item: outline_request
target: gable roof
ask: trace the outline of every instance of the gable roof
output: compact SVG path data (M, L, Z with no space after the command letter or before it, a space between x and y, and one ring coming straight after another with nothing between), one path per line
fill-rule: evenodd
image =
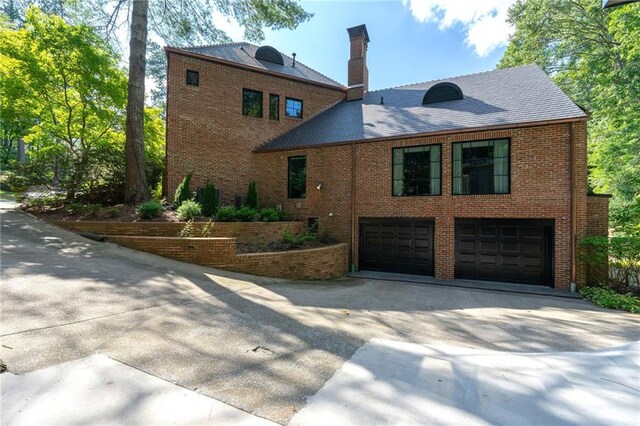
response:
M556 120L586 118L587 114L579 107L536 65L528 65L374 91L366 93L363 100L341 102L310 119L299 126L260 147L258 151L277 150L390 137L497 126L504 126ZM422 105L423 96L430 87L443 82L455 83L463 92L463 99ZM385 103L380 103L382 97Z
M253 44L244 42L228 43L215 45L178 48L173 48L181 51L190 52L236 63L242 65L303 79L322 84L333 86L337 88L344 89L343 85L305 65L296 60L295 66L293 66L293 59L290 57L281 53L284 61L283 65L254 58L255 54L259 47Z

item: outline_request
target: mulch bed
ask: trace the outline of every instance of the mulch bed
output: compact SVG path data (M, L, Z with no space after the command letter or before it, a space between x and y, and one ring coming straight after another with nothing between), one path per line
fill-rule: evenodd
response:
M281 241L263 244L255 243L237 243L237 252L240 254L276 252L300 250L325 247L336 243L332 241L324 243L319 241L308 241L300 244L288 243Z

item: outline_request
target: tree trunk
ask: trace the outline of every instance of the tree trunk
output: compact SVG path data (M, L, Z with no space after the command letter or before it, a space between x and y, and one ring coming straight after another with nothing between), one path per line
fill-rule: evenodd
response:
M19 163L24 164L26 160L25 146L24 141L22 137L18 137L18 159Z
M129 66L128 95L126 128L125 161L125 201L130 204L138 203L150 199L150 194L146 179L144 151L144 105L147 31L148 0L134 0L131 19L130 51Z

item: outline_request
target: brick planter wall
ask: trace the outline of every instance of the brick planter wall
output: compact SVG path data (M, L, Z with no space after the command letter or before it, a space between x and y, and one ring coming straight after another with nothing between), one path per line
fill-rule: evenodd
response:
M185 224L184 222L118 222L96 221L55 221L55 225L71 230L81 232L89 232L101 235L112 236L143 236L166 237L178 237ZM215 222L207 236L214 238L236 238L239 243L267 243L280 240L284 231L293 234L302 233L307 226L302 222ZM200 236L201 229L208 223L200 222L193 222L192 227L194 235Z
M177 260L231 271L278 278L311 280L336 278L346 273L348 265L348 247L345 243L320 248L294 251L250 254L236 254L236 238L191 238L169 237L135 236L108 236L109 241L137 250L144 251Z

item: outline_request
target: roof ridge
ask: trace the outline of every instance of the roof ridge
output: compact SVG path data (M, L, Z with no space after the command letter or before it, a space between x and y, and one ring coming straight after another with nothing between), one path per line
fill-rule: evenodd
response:
M341 86L343 86L342 84L332 78L317 70L301 62L296 59L296 63L298 63L309 69L314 72ZM283 56L285 56L293 61L292 57L279 51Z
M221 47L225 46L240 45L246 44L247 45L252 45L257 47L259 46L253 45L254 44L247 42L244 41L240 42L228 42L220 43L205 45L198 45L185 47L181 47L179 46L175 48L180 49L186 50L200 48Z
M534 63L527 64L511 67L477 72L473 73L464 74L442 78L406 84L379 89L372 91L366 93L371 93L388 90L401 88L418 85L435 82L444 81L466 77L475 76L497 72L510 70L532 66L538 66Z

